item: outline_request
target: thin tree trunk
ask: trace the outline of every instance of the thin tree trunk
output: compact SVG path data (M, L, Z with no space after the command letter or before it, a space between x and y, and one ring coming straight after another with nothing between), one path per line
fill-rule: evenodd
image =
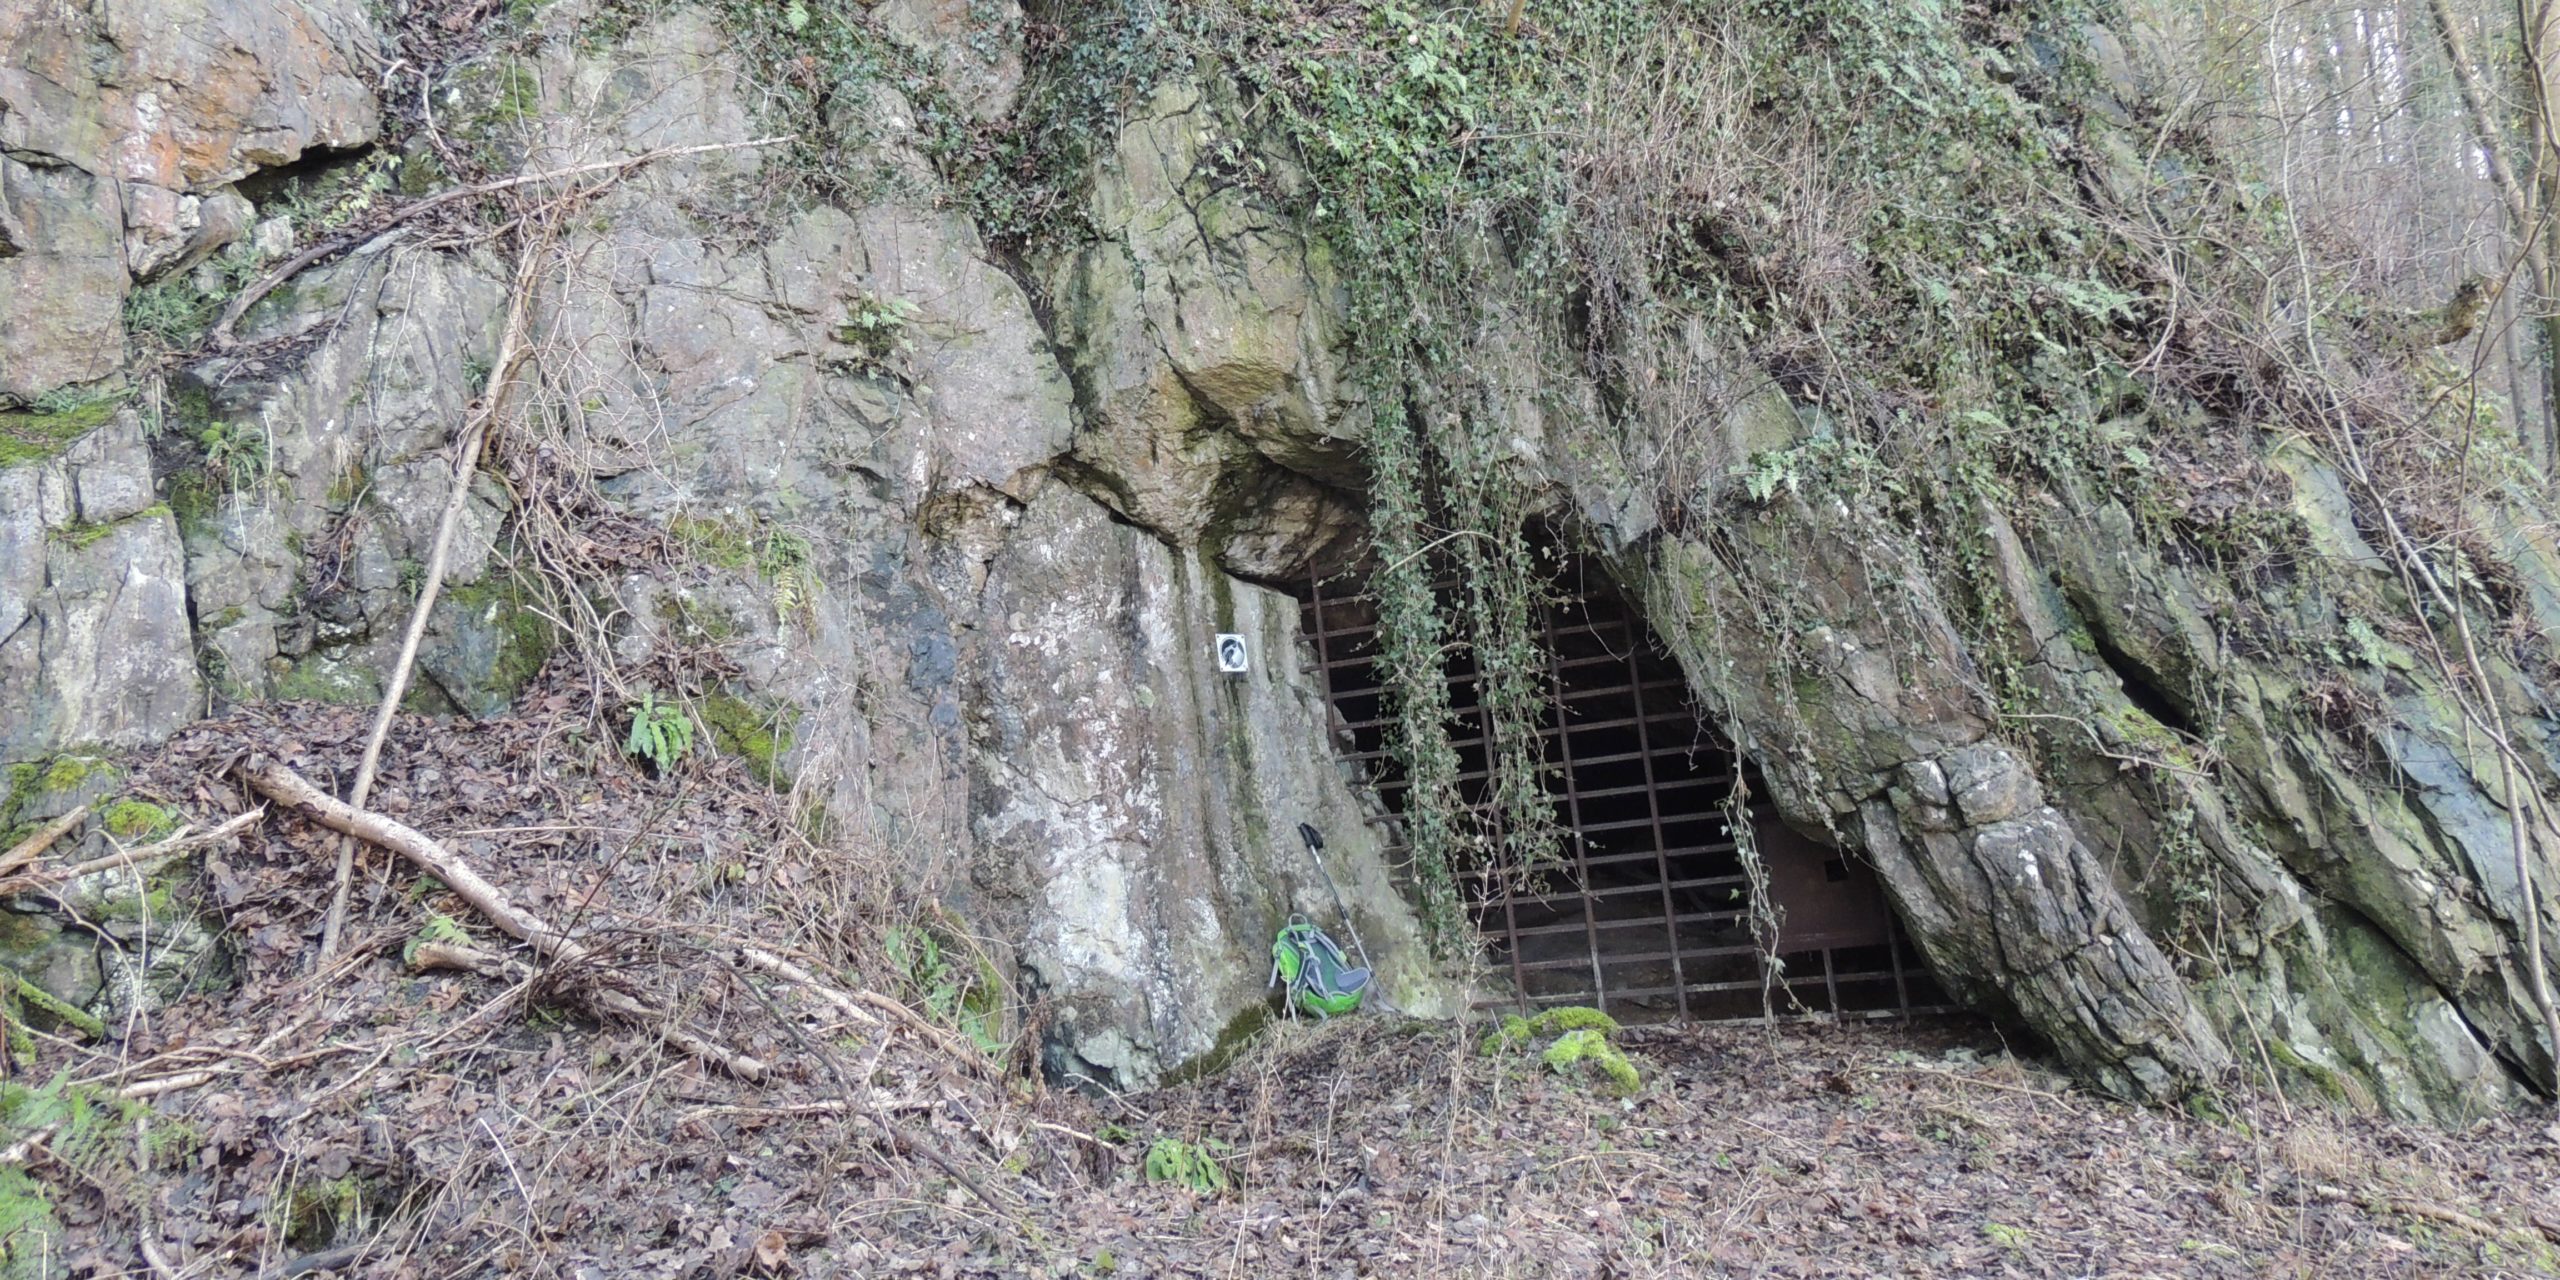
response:
M2447 0L2427 0L2430 21L2444 49L2492 185L2498 190L2514 237L2525 258L2532 294L2519 305L2534 316L2541 347L2544 436L2541 452L2546 468L2560 465L2560 317L2552 308L2560 287L2551 269L2560 228L2547 221L2560 185L2560 170L2545 161L2552 155L2547 39L2554 11L2551 0L2518 0L2518 17L2523 39L2531 156L2525 170L2531 185L2519 178L2491 103L2495 100L2470 54L2466 38Z
M2517 0L2532 156L2530 168L2538 227L2519 233L2528 237L2538 255L2530 260L2537 288L2534 303L2545 359L2546 408L2545 457L2560 467L2560 223L2552 219L2560 204L2560 124L2553 119L2554 101L2560 101L2560 65L2555 65L2555 21L2560 15L2552 0Z
M524 248L502 330L499 352L471 415L457 437L452 489L441 515L422 582L397 659L390 673L347 802L359 810L367 804L388 729L406 692L429 617L439 597L452 546L484 448L502 414L516 368L524 356L529 301L537 280L544 244L537 243ZM338 845L331 900L324 918L318 961L325 965L337 952L346 917L353 870L354 841L342 837Z

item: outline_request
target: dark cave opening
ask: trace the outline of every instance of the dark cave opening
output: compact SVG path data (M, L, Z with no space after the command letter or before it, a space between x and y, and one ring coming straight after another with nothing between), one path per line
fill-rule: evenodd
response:
M314 147L288 163L263 168L238 180L234 188L260 210L260 217L272 216L268 207L272 202L311 196L351 177L358 167L377 153L374 145L369 143L343 148Z
M1800 835L1780 820L1754 767L1699 713L1682 674L1637 612L1595 567L1566 556L1542 623L1553 692L1540 736L1561 856L1543 867L1515 866L1498 834L1482 864L1457 868L1482 942L1523 1006L1590 1005L1626 1020L1723 1020L1795 1015L1885 1016L1945 1006L1948 1001L1898 927L1873 872L1859 860ZM1303 621L1328 693L1338 754L1360 768L1384 804L1372 818L1398 852L1407 786L1387 748L1389 705L1377 666L1376 612L1356 569L1314 573L1300 588ZM1489 815L1488 726L1470 654L1455 645L1446 666L1463 805ZM1735 818L1763 864L1775 916L1776 979L1763 1006L1764 952L1750 927L1750 874Z
M2174 694L2161 684L2146 665L2133 658L2114 643L2102 628L2090 627L2088 632L2092 638L2096 655L2116 678L2123 692L2138 710L2167 727L2190 737L2198 736L2195 721L2186 700Z

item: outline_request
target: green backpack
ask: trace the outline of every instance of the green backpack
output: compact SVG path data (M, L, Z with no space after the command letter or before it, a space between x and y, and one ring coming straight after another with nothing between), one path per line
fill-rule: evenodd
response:
M1273 944L1273 985L1286 985L1289 1012L1304 1012L1321 1019L1357 1012L1360 1007L1371 977L1370 969L1350 966L1336 942L1302 916L1294 916L1278 933Z

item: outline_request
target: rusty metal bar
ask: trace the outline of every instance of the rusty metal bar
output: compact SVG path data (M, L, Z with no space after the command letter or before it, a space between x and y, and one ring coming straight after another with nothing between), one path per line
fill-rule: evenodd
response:
M1571 842L1575 863L1576 887L1580 892L1593 986L1593 1006L1606 1012L1607 988L1599 946L1596 903L1590 892L1589 850L1581 817L1581 800L1569 732L1564 731L1568 712L1561 669L1549 666L1550 686L1557 696L1550 711L1559 731L1557 737L1565 795L1568 829L1564 837ZM1546 647L1551 665L1557 649L1557 633L1552 610L1544 612Z
M1526 997L1526 974L1516 939L1522 934L1516 918L1520 877L1516 874L1500 874L1506 870L1518 870L1507 866L1507 850L1500 838L1501 816L1488 791L1483 801L1484 808L1492 810L1496 835L1487 869L1497 876L1491 883L1499 885L1507 936L1511 941L1507 949L1514 977L1515 991ZM1485 755L1484 779L1490 780L1494 770L1495 749L1494 734L1485 700L1481 695L1482 668L1477 663L1478 696L1475 707Z
M1461 810L1478 814L1492 840L1483 862L1456 871L1481 939L1504 952L1515 988L1510 1001L1533 1006L1583 1001L1627 1015L1640 1000L1685 1019L1742 1015L1736 996L1761 985L1734 962L1762 955L1757 942L1736 941L1744 909L1681 910L1683 895L1737 890L1745 884L1734 833L1715 828L1722 809L1700 806L1740 779L1745 766L1688 704L1685 681L1624 602L1601 592L1543 611L1550 707L1532 740L1555 743L1547 783L1572 854L1552 868L1574 882L1531 889L1525 878L1541 870L1521 865L1491 791L1498 745L1480 667L1464 652L1448 668L1454 749L1482 757L1457 775ZM1774 867L1772 896L1811 907L1780 945L1804 971L1787 982L1791 996L1825 1005L1805 1017L1888 1016L1919 1011L1920 988L1937 989L1908 962L1905 941L1889 911L1855 905L1866 890L1882 901L1881 884L1841 884L1837 868L1802 863L1829 851L1787 834L1763 805L1750 814ZM1411 783L1398 775L1383 742L1390 716L1360 700L1386 698L1372 645L1377 626L1360 593L1311 569L1305 610L1336 733L1348 733L1340 759L1374 764L1372 786L1396 814L1369 819L1388 827L1391 850L1408 852L1393 831ZM1587 992L1552 986L1571 972L1590 976ZM1579 937L1579 954L1537 949ZM1662 942L1650 950L1637 938L1649 934ZM1345 705L1368 713L1352 720Z
M1653 746L1646 727L1643 693L1645 682L1637 658L1638 648L1632 616L1624 617L1621 634L1626 643L1630 693L1634 705L1637 737L1646 794L1646 810L1653 839L1667 942L1672 952L1671 963L1679 1014L1685 1022L1690 1016L1685 969L1680 954L1679 915L1670 886L1672 875L1666 850L1670 843L1664 830Z

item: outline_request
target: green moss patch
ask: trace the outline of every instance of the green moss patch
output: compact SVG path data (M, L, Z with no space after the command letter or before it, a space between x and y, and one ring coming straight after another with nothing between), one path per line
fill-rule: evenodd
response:
M174 829L177 824L175 815L161 806L140 799L126 798L113 803L101 815L102 823L111 836L126 842L156 840Z
M1511 1014L1487 1036L1480 1052L1488 1058L1528 1051L1543 1038L1546 1043L1538 1058L1553 1073L1592 1083L1603 1092L1622 1099L1644 1087L1644 1078L1617 1044L1618 1020L1596 1009L1569 1006L1565 1009L1547 1009L1534 1017Z
M0 412L0 470L28 465L53 458L111 419L122 401L118 399L104 399L57 412Z
M689 556L699 562L721 568L744 569L756 564L757 533L754 524L746 521L685 515L676 517L668 523L668 530Z
M334 705L367 706L375 704L381 696L380 686L372 674L359 666L343 663L315 654L304 657L274 683L273 696L279 700L324 702Z
M533 597L512 576L447 588L437 611L465 621L464 629L480 632L476 640L487 645L485 670L471 671L471 683L487 690L501 704L534 680L557 646L557 630Z
M89 547L132 522L171 516L171 508L165 504L155 504L121 519L111 521L75 523L53 531L51 536L58 542L76 549Z
M1508 1015L1483 1045L1482 1052L1488 1056L1524 1048L1535 1041L1580 1031L1594 1031L1612 1037L1621 1029L1616 1019L1597 1009L1575 1005L1542 1011L1533 1017Z
M785 787L789 780L781 761L794 745L793 732L797 717L786 710L768 713L741 698L717 693L701 700L699 716L721 750L742 759L762 782L777 788Z
M1586 1029L1568 1032L1551 1043L1541 1055L1542 1062L1551 1070L1570 1076L1578 1072L1593 1078L1603 1091L1619 1096L1631 1096L1641 1087L1641 1078L1633 1065L1603 1031Z
M1487 1057L1527 1052L1541 1041L1546 1042L1538 1058L1550 1070L1570 1078L1588 1080L1604 1093L1622 1097L1632 1095L1642 1086L1640 1073L1613 1040L1621 1028L1615 1019L1599 1010L1586 1007L1564 1007L1543 1011L1533 1017L1507 1016L1480 1048Z
M94 1040L104 1040L105 1025L95 1016L53 995L22 975L10 972L5 979L14 985L13 1001L23 1010L38 1013L55 1025L75 1028Z

